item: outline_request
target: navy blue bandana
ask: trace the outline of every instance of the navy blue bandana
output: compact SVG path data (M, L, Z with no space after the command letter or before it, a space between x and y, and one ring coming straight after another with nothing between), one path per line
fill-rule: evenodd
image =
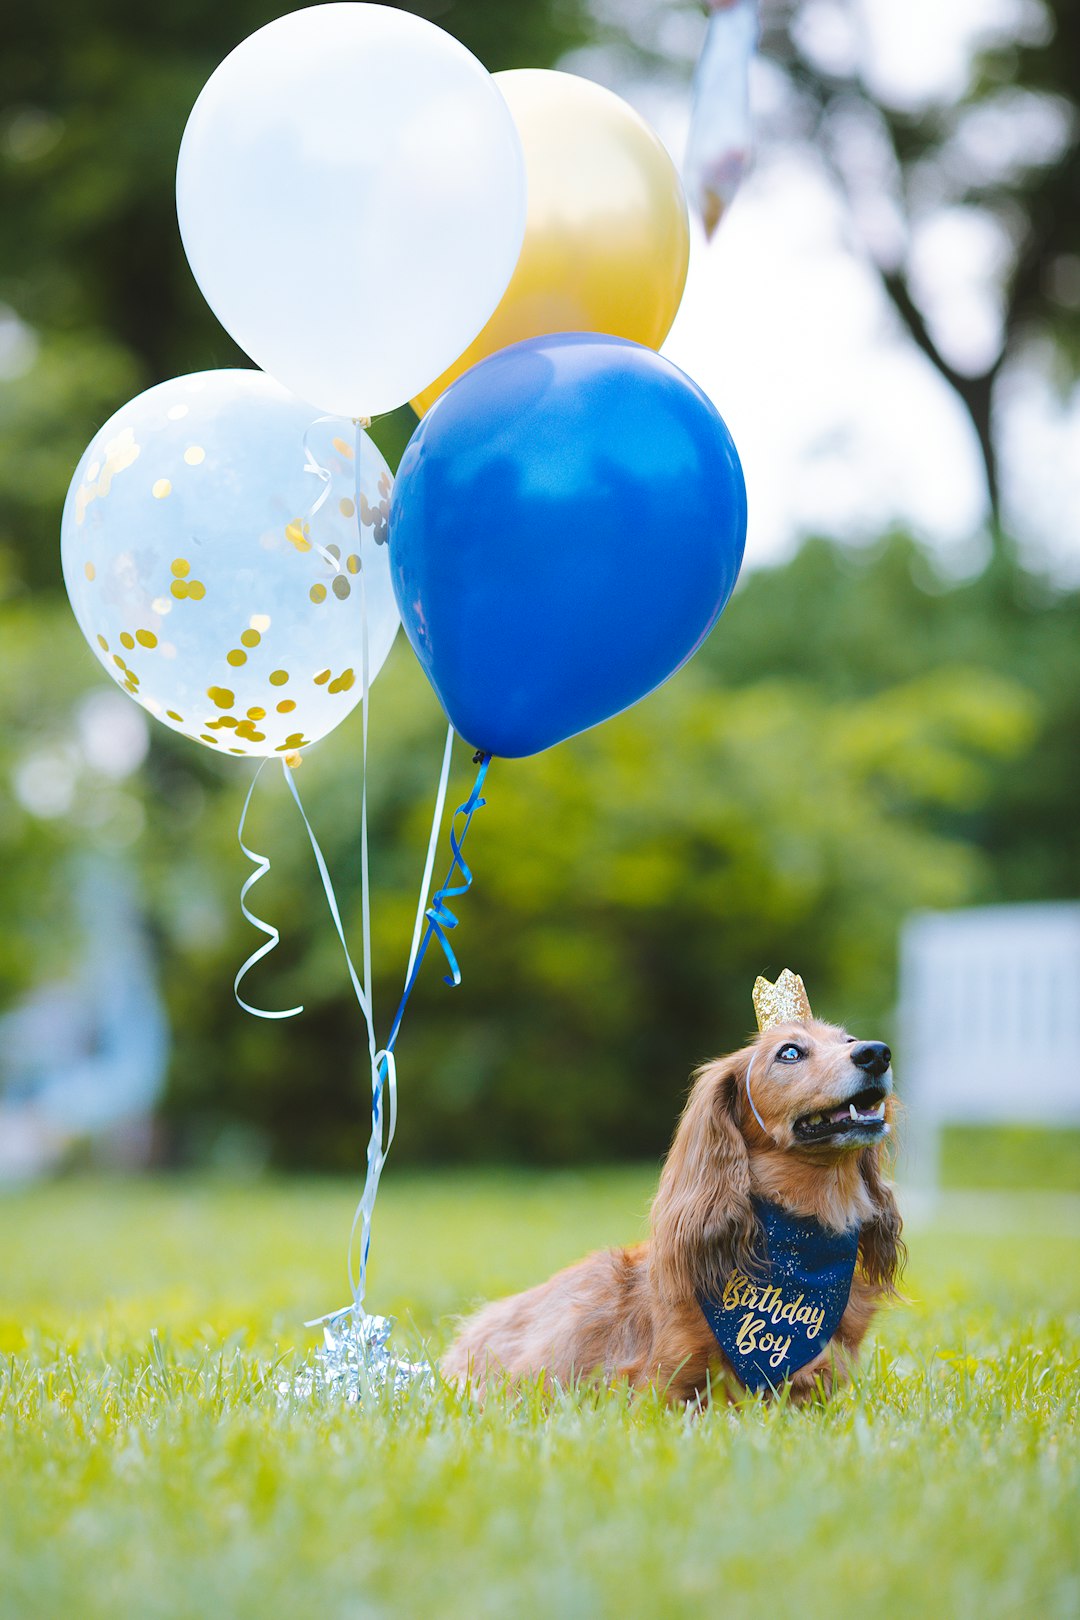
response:
M817 1356L833 1336L847 1304L858 1251L859 1228L837 1234L812 1217L795 1216L773 1203L753 1199L764 1242L768 1265L752 1276L737 1271L729 1276L718 1300L699 1295L699 1303L717 1342L743 1383L754 1392L776 1387Z

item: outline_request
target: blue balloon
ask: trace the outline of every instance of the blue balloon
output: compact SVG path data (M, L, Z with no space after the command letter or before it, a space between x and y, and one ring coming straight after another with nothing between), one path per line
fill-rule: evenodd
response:
M648 348L602 334L570 333L532 339L499 351L465 373L443 394L417 428L401 460L390 507L389 546L393 584L406 633L451 722L468 743L502 757L522 757L542 750L624 710L666 680L697 650L727 604L741 565L746 527L745 487L738 455L724 422L704 393L675 366Z

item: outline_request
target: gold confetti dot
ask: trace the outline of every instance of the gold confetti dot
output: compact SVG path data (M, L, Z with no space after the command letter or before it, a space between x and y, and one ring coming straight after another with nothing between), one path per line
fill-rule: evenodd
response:
M125 689L132 695L137 695L138 684L130 675L123 684Z
M360 571L360 557L356 554L350 554L347 559L346 566L349 573L355 575Z
M234 755L245 755L247 751L245 749L238 747L231 747L227 750Z
M339 684L340 690L345 691L350 690L355 683L355 675L354 670L350 667L343 672L339 679Z
M247 710L247 717L251 720L256 721L265 718L266 711L260 707L252 707Z
M354 453L352 447L345 441L339 437L333 437L332 442L333 447L340 454L350 460L354 459Z
M136 640L144 647L150 649L156 647L158 637L152 632L145 629L140 629L136 631Z
M254 629L246 629L241 634L239 639L244 647L253 648L259 645L261 637L258 631Z
M275 686L280 686L286 684L289 679L289 675L287 671L280 669L272 672L269 676L269 683Z
M300 746L303 741L303 732L296 732L286 736L284 746L294 748Z
M182 600L187 599L189 591L188 583L181 579L176 579L171 586L171 594L178 600Z
M343 600L349 596L351 588L349 581L345 576L339 574L334 579L332 583L332 588L335 595L338 599Z
M239 667L246 663L247 659L247 654L242 649L234 648L229 651L226 656L226 660L232 667Z
M325 669L314 677L314 684L325 685L331 677L331 669Z
M236 698L232 690L218 686L212 686L207 689L206 695L219 709L231 709Z
M166 713L167 717L178 723L183 723L183 716L177 712L172 710L167 710Z
M197 600L201 600L205 597L206 591L204 583L196 579L188 582L188 595L190 599Z
M213 734L203 732L205 733L200 734L200 740L216 746L218 745L218 740Z
M299 520L294 520L285 527L285 536L298 551L305 552L311 550L311 543L306 532L306 526L302 526Z
M167 415L168 419L175 421L180 420L188 414L189 407L185 404L176 404L169 408Z
M355 504L353 500L346 497L339 500L339 509L342 515L347 518L352 518L355 514Z
M120 641L122 646L128 650L133 650L135 646L135 639L130 633L125 631L120 633Z
M237 727L239 723L236 717L231 715L222 715L218 721L219 728L233 729Z
M126 671L127 668L125 660L118 655L113 655L113 662L116 667L122 670Z
M327 594L326 588L322 583L317 583L310 588L309 595L311 601L317 605L325 601Z
M172 488L171 481L163 478L156 481L152 487L152 494L155 499L162 499L168 496L171 492Z
M190 572L190 562L183 558L176 558L171 565L171 573L178 578L186 577Z
M328 555L332 556L336 560L340 560L340 548L335 544L331 544L324 548Z
M84 566L84 571L86 579L92 582L95 578L96 574L95 565L91 562L87 562Z
M250 628L260 633L260 635L265 634L269 629L271 625L271 620L269 616L264 614L253 614L249 621Z
M284 700L276 705L277 712L281 714L286 714L292 712L296 707L295 701L291 700Z
M97 636L97 640L99 645L103 651L108 652L109 650L109 645L104 636L99 633Z
M257 730L253 730L247 733L248 740L259 742L265 740L265 734Z
M203 447L196 445L191 445L184 451L184 459L185 463L191 466L196 466L201 464L205 458L205 451Z

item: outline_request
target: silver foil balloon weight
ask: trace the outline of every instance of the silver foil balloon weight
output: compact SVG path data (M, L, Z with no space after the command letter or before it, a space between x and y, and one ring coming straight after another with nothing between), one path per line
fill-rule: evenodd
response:
M387 1391L394 1404L417 1388L429 1393L435 1389L435 1374L427 1359L412 1361L394 1354L390 1341L395 1319L366 1313L350 1306L322 1320L323 1346L311 1361L278 1387L281 1396L307 1398L318 1388L350 1405L360 1406L366 1401L384 1401Z

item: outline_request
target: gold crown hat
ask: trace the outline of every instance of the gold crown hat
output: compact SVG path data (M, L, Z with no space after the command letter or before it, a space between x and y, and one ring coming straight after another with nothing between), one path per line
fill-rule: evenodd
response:
M753 988L753 1000L759 1031L763 1033L784 1022L807 1022L813 1015L802 978L788 969L784 969L774 984L759 974Z

